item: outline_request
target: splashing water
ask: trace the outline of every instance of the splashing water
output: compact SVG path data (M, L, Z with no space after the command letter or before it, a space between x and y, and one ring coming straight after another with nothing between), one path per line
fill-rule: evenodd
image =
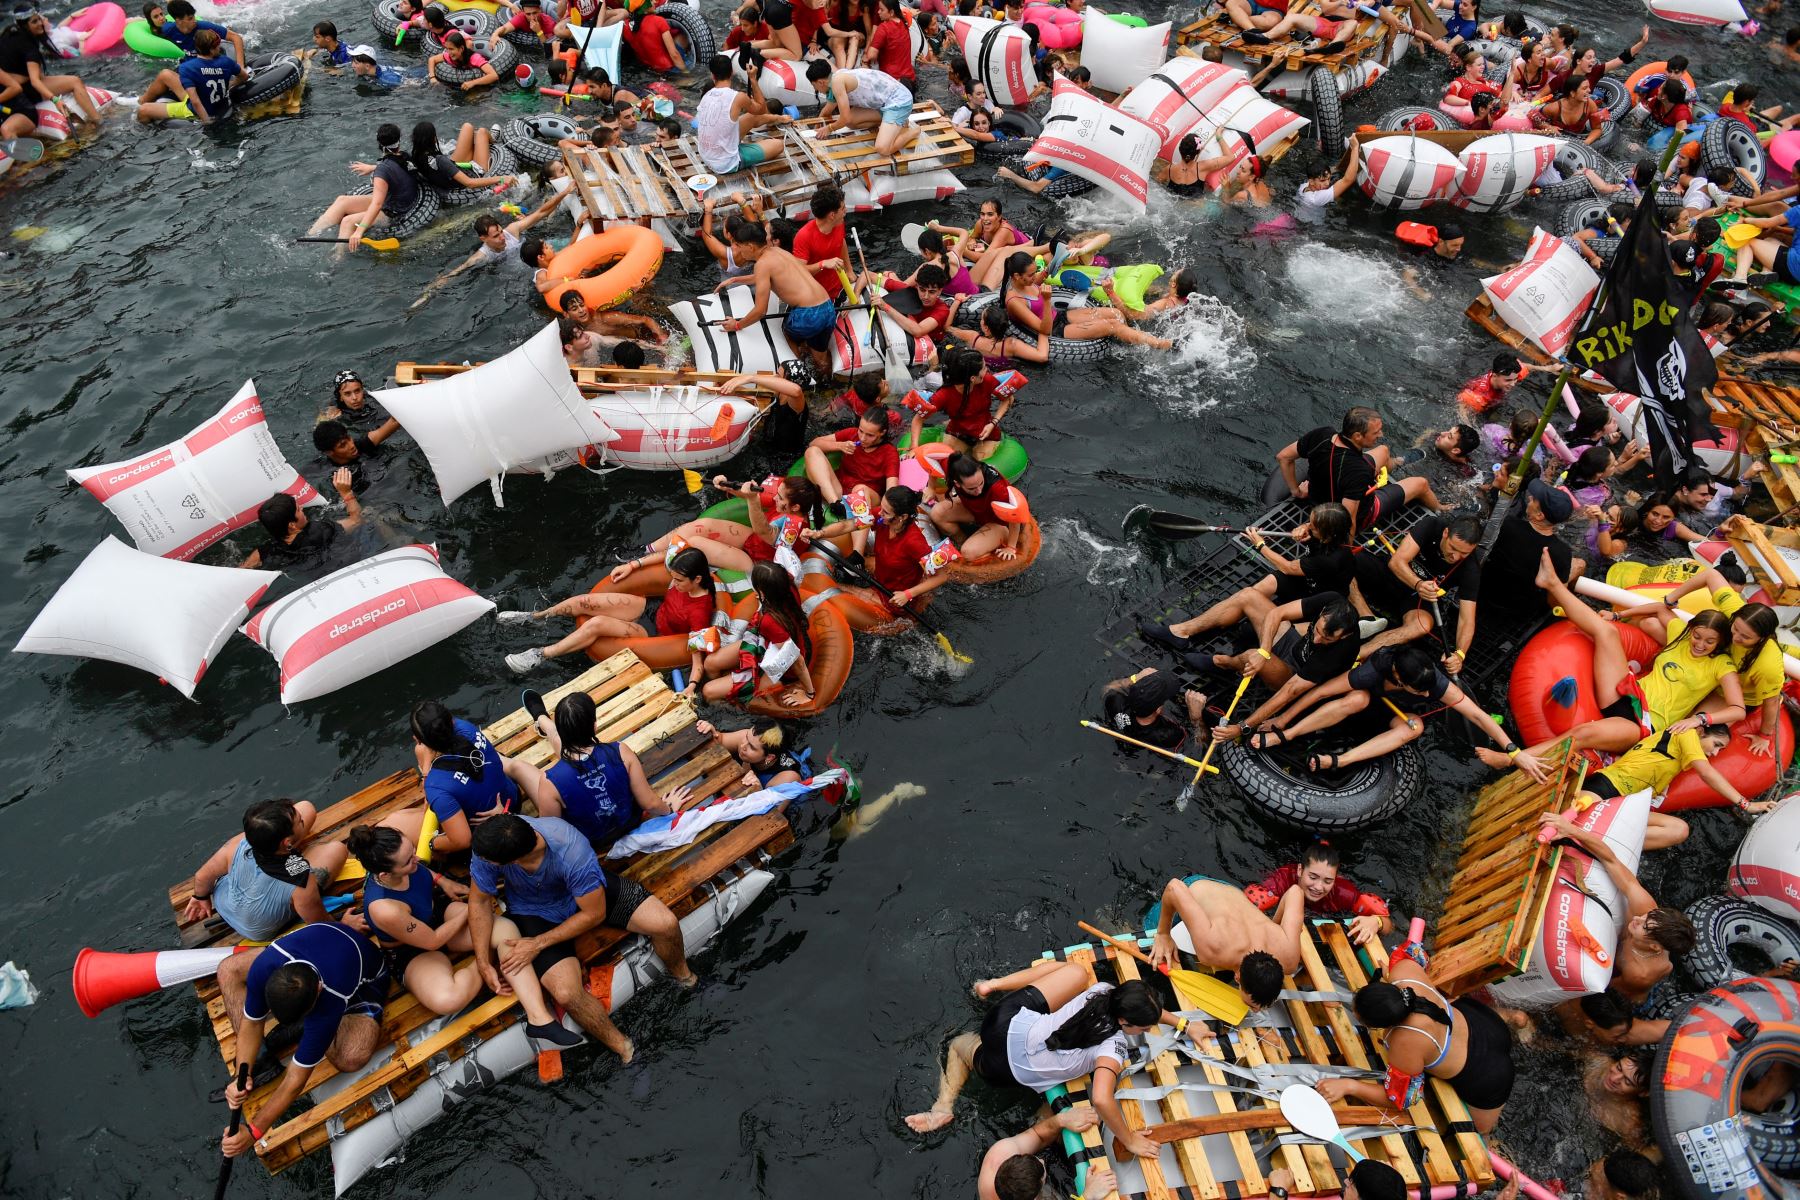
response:
M1217 298L1197 293L1190 295L1186 306L1167 315L1153 330L1175 342L1172 350L1148 360L1147 369L1160 386L1152 390L1158 404L1183 416L1195 416L1214 406L1221 397L1219 388L1244 378L1258 366L1258 357L1251 346L1245 321L1235 310Z
M1042 531L1046 549L1053 555L1070 558L1078 563L1086 562L1085 578L1089 584L1098 587L1116 587L1130 581L1134 567L1141 561L1141 554L1136 550L1110 543L1089 532L1078 520L1071 518L1054 518L1043 522Z
M1300 301L1309 315L1334 325L1365 325L1390 317L1406 306L1409 300L1398 266L1370 255L1345 251L1314 243L1299 245L1286 261L1287 281L1302 294ZM1346 304L1346 297L1354 297L1354 303Z

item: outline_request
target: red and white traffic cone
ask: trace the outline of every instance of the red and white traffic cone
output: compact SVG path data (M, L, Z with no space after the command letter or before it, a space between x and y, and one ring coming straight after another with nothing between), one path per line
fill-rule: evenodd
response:
M128 953L104 952L84 947L79 953L72 972L76 1001L86 1016L93 1018L112 1005L216 973L220 964L235 952L235 947L210 948Z

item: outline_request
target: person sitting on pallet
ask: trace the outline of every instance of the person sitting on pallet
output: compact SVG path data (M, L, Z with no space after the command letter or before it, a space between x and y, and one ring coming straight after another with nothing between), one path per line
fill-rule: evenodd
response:
M555 817L529 818L506 812L483 823L476 831L471 871L469 926L474 957L484 983L499 996L511 992L501 973L533 968L547 991L587 1033L628 1063L635 1053L632 1042L613 1024L601 1002L587 991L575 940L602 925L645 936L675 982L688 989L699 982L686 961L680 924L670 909L635 880L603 871L593 848L577 828ZM514 941L494 941L495 902L503 887L507 914L525 936Z
M204 921L216 912L234 932L248 941L268 941L297 921L323 922L332 920L324 904L323 890L348 857L342 842L321 842L303 847L317 817L315 805L301 801L278 799L254 802L243 814L243 833L229 840L195 872L192 895L183 912L183 921ZM345 923L361 929L361 918L344 909Z
M786 144L780 136L757 138L757 133L767 127L792 124L792 117L769 113L767 107L756 98L739 90L734 83L732 59L720 53L710 60L709 70L714 86L700 98L694 117L699 153L708 170L724 175L747 170L782 156ZM709 197L707 214L710 219L712 201Z
M582 833L596 850L604 850L638 825L644 816L661 816L679 811L692 794L692 784L685 784L661 798L652 786L637 753L626 744L600 741L597 735L597 709L591 694L577 690L559 701L553 718L547 713L533 720L553 752L552 764L546 769L534 797L540 812L555 812Z
M1244 31L1240 40L1246 45L1266 45L1288 37L1293 29L1301 29L1322 44L1308 47L1307 52L1323 55L1335 54L1345 49L1357 26L1358 16L1354 6L1339 0L1324 0L1317 12L1303 12L1287 7L1273 24L1252 26L1239 19L1239 10L1246 8L1269 10L1255 0L1228 0L1227 13ZM1254 23L1257 17L1252 13L1249 18ZM1356 174L1354 164L1349 173Z
M756 718L748 728L722 731L705 720L696 721L695 729L729 752L747 770L739 786L751 790L801 781L812 774L810 748L790 748L788 734L781 724L770 718Z
M1305 901L1305 910L1309 916L1350 917L1347 927L1352 941L1358 945L1368 945L1379 935L1392 932L1393 921L1386 901L1377 895L1359 890L1350 880L1339 873L1341 858L1336 848L1323 841L1314 841L1302 852L1297 863L1279 868L1257 884L1246 885L1244 892L1251 902L1264 912L1274 910L1289 888L1299 885Z
M825 101L820 114L828 120L820 134L821 150L829 146L824 140L840 130L876 129L874 153L891 157L912 144L919 137L919 129L910 122L914 101L913 93L906 85L881 70L866 67L834 72L830 64L816 59L809 63L805 75L813 91Z
M426 804L437 817L438 831L428 842L428 850L435 854L453 854L470 848L473 828L499 814L517 811L521 794L535 795L543 772L523 760L502 756L483 732L470 721L454 717L446 707L433 699L416 703L411 714L411 730L417 770L423 778Z
M1172 931L1174 920L1181 920L1192 946L1194 957L1203 968L1236 971L1239 991L1251 1009L1264 1009L1278 1000L1284 976L1300 969L1304 918L1304 893L1296 883L1283 894L1272 916L1262 912L1236 886L1199 876L1191 881L1170 879L1163 891L1150 957L1157 969L1172 969L1181 965Z
M1238 655L1212 655L1210 666L1257 677L1275 692L1239 723L1215 726L1212 736L1215 741L1235 741L1258 728L1261 722L1288 707L1313 689L1349 671L1360 655L1360 631L1355 609L1342 595L1327 590L1268 609L1258 623L1258 645ZM1197 667L1201 665L1200 655L1186 655L1184 660Z
M328 1059L337 1072L355 1071L367 1064L381 1040L381 1018L391 983L384 956L370 939L339 923L311 923L280 937L256 953L235 954L221 963L217 975L220 992L235 1032L235 1064L253 1068L264 1045L265 1022L272 1016L283 1026L300 1025L298 1045L274 1090L254 1113L246 1111L239 1131L222 1136L221 1151L227 1157L238 1157L261 1140L308 1088L314 1070ZM239 1089L236 1066L224 1094L231 1109L241 1108L256 1084Z
M1024 1132L995 1142L984 1155L978 1173L978 1200L1036 1200L1052 1191L1049 1187L1049 1171L1041 1155L1059 1142L1063 1132L1080 1134L1099 1124L1099 1114L1091 1105L1082 1104L1042 1118ZM1115 1193L1115 1177L1111 1168L1090 1166L1082 1196L1103 1200Z

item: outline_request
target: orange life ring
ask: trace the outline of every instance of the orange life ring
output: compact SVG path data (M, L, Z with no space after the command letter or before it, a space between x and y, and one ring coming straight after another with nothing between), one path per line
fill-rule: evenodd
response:
M1519 653L1511 676L1508 695L1512 713L1523 743L1530 746L1561 735L1580 724L1600 718L1600 707L1593 694L1593 642L1573 623L1562 619L1536 634ZM1755 796L1770 787L1794 755L1794 730L1785 709L1778 717L1774 758L1752 754L1746 738L1760 727L1760 713L1734 725L1732 741L1710 763L1745 796ZM1667 812L1726 805L1727 801L1690 770L1678 775L1659 810ZM1625 656L1639 674L1647 670L1662 647L1648 632L1623 622L1617 626ZM1551 689L1563 678L1572 678L1577 691L1567 708L1551 700Z
M843 613L836 606L809 596L805 601L810 610L808 629L814 650L807 662L815 690L812 701L800 707L790 707L780 702L779 694L757 694L745 706L750 712L765 716L803 718L817 715L837 700L847 680L853 663L854 641L851 629ZM754 593L740 598L732 610L733 620L748 620L755 615L757 601Z
M551 309L560 312L563 297L571 291L579 293L591 310L598 311L617 306L652 281L661 266L664 250L660 237L647 227L620 224L574 242L554 255L547 268L550 277L565 279L565 286L555 287L544 296ZM597 276L583 277L586 273L607 262L614 264Z
M1635 103L1637 98L1639 84L1652 75L1667 76L1667 61L1656 61L1640 67L1628 77L1626 83L1627 91ZM1690 73L1684 71L1680 77L1686 87L1690 103L1696 97L1696 84Z
M976 559L959 559L945 568L953 582L968 584L987 584L1011 578L1020 574L1035 562L1042 549L1041 529L1036 519L1029 516L1024 523L1024 534L1019 546L1019 553L1012 560L1003 560L991 553Z
M920 442L912 448L911 454L930 480L936 481L945 479L947 459L955 452L955 448L943 441Z
M623 649L630 649L650 668L660 671L687 668L692 661L686 635L652 635L632 638L600 638L586 649L586 654L595 661L603 661ZM603 578L590 589L590 594L620 594L652 599L662 596L669 587L671 576L664 563L657 562L636 569L621 582L615 583L608 577ZM589 618L577 617L577 627L584 625ZM719 602L721 589L715 589L715 603Z
M1394 232L1397 239L1403 243L1427 249L1434 247L1439 240L1438 228L1411 220L1399 223Z
M803 574L797 586L806 597L822 596L828 604L842 613L853 631L883 635L899 633L911 627L912 622L894 610L880 593L871 588L840 582L830 573L830 564L820 555L810 553L802 558ZM933 592L913 600L912 609L921 610L929 605Z

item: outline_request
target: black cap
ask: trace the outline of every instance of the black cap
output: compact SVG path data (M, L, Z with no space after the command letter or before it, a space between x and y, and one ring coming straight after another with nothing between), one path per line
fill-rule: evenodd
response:
M1174 675L1160 671L1149 671L1142 674L1125 689L1126 710L1135 718L1151 717L1161 711L1165 703L1181 693L1182 685Z
M1572 497L1564 490L1553 486L1541 478L1531 480L1527 486L1527 496L1537 500L1545 518L1553 524L1560 524L1569 519L1573 512L1574 504Z
M1395 1168L1372 1159L1364 1159L1356 1164L1350 1173L1350 1180L1355 1186L1361 1200L1406 1200L1406 1186L1403 1178Z
M1439 241L1451 241L1465 237L1464 229L1454 223L1445 223L1438 229Z

